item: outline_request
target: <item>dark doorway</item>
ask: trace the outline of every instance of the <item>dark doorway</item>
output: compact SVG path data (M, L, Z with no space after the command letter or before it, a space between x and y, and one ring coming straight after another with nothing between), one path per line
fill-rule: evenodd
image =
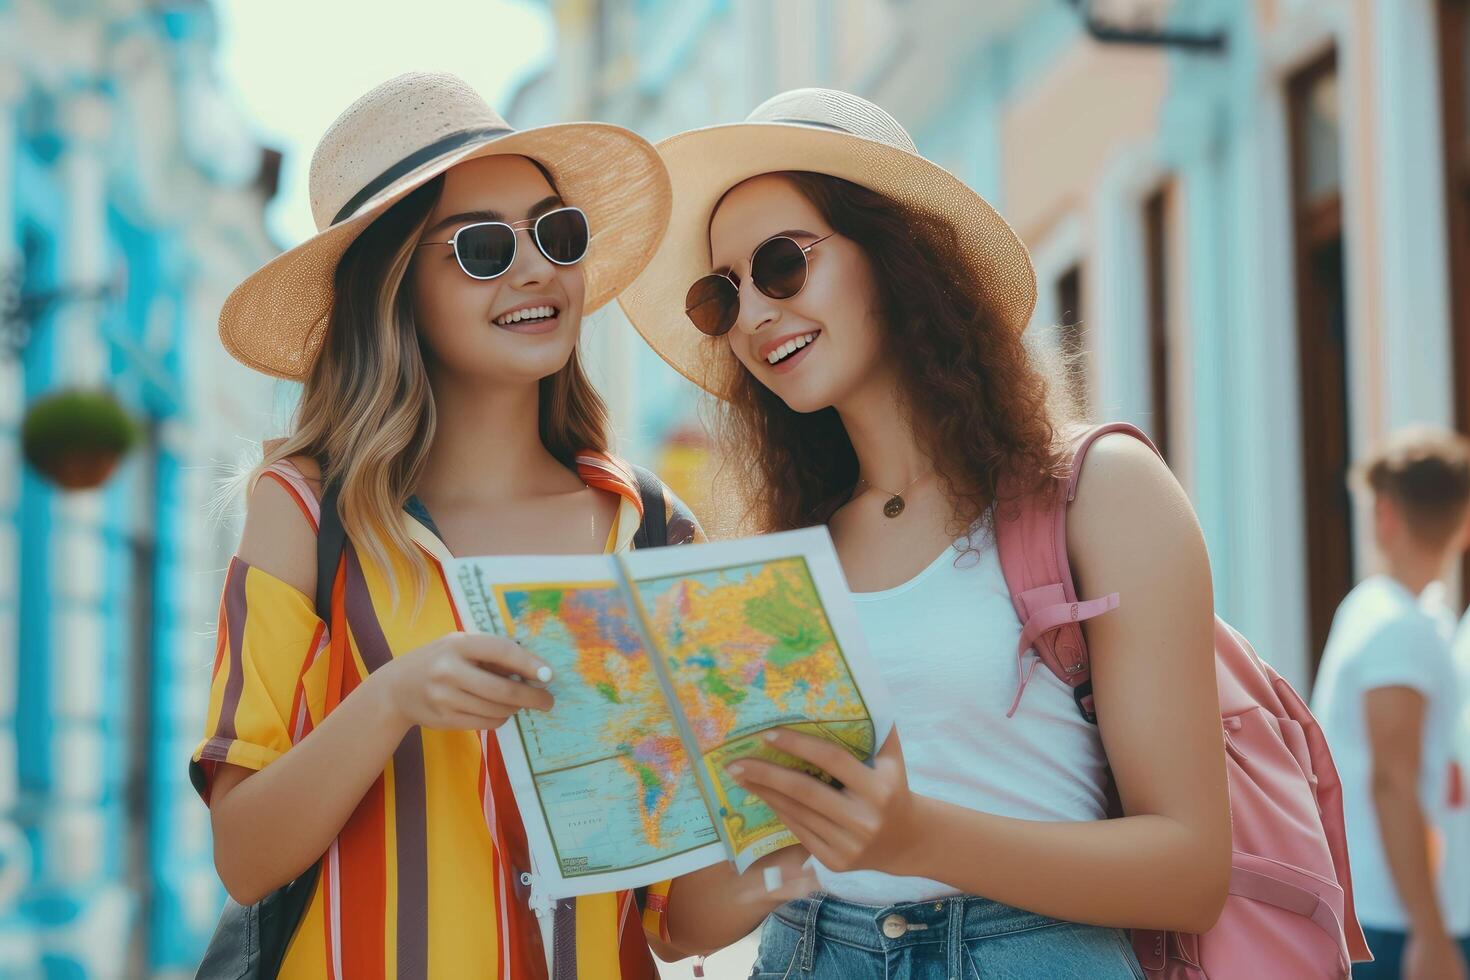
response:
M1170 354L1168 313L1169 303L1168 281L1169 275L1168 252L1168 189L1162 186L1144 201L1143 216L1151 410L1149 432L1165 459L1169 460Z
M1313 674L1322 654L1335 610L1354 583L1353 513L1348 480L1351 441L1348 405L1348 357L1340 162L1341 134L1335 52L1330 52L1293 75L1287 82L1294 210L1296 291L1302 461L1304 481L1310 639L1309 663Z
M1442 110L1445 157L1450 302L1451 306L1451 350L1454 363L1455 421L1461 433L1470 433L1470 3L1465 0L1440 0L1439 19ZM1462 599L1470 598L1470 554L1462 568Z
M1088 347L1082 307L1083 277L1081 264L1077 264L1070 267L1059 276L1054 285L1058 315L1057 329L1059 342L1067 368L1068 385L1077 410L1084 415L1089 412L1091 401L1089 383Z

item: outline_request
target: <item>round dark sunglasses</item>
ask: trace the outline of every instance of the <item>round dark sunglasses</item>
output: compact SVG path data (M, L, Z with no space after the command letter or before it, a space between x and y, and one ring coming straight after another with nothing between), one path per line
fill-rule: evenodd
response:
M750 281L765 295L774 299L788 299L798 294L807 281L809 269L808 254L815 246L830 238L831 233L804 246L789 236L777 235L763 242L753 251L750 261ZM708 274L696 281L686 294L686 315L701 332L711 336L722 336L733 327L739 312L739 281L731 271Z
M477 280L489 280L499 277L509 270L516 257L518 230L530 229L537 248L552 263L563 266L573 265L582 260L587 252L590 237L587 217L579 208L567 206L550 211L536 218L512 223L497 221L478 222L461 226L449 241L420 242L418 246L447 245L453 247L457 262L466 275Z

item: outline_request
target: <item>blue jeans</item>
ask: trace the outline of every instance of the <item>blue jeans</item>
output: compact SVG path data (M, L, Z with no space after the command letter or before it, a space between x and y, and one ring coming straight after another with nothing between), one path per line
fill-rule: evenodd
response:
M1145 980L1124 930L1075 924L1016 909L982 898L960 897L882 907L860 905L818 895L785 904L766 919L751 980L861 980L867 978L902 980Z
M1396 980L1400 977L1403 954L1408 938L1408 932L1363 927L1363 933L1374 958L1373 962L1352 964L1352 980ZM1457 940L1463 955L1470 962L1470 937L1463 937Z

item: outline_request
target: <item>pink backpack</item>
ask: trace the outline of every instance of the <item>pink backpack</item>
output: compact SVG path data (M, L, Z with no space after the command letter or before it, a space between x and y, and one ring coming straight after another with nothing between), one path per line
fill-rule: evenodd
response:
M1350 962L1372 959L1354 912L1339 779L1320 728L1295 690L1253 652L1245 639L1217 617L1215 631L1216 670L1225 743L1233 830L1233 865L1228 898L1216 925L1204 934L1133 930L1132 941L1139 960L1150 980L1256 980L1260 978L1349 978ZM1154 447L1142 431L1122 423L1090 429L1078 440L1065 495L1025 499L995 520L999 557L1023 630L1017 652L1019 680L1013 715L1038 661L1071 688L1082 714L1094 722L1088 654L1079 623L1118 607L1118 595L1079 602L1067 560L1066 505L1074 498L1086 451L1101 434L1125 432ZM1022 674L1021 668L1029 651L1037 655Z

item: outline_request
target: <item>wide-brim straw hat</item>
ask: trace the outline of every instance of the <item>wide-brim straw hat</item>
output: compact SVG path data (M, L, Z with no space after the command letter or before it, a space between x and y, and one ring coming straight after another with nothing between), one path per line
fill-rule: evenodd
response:
M734 365L723 338L709 338L694 327L683 310L689 285L712 270L708 232L713 210L726 192L746 179L770 172L807 171L839 177L881 193L904 207L943 219L953 227L963 260L1001 326L1019 333L1025 329L1036 302L1036 277L1025 245L995 209L957 177L920 155L906 130L882 108L857 96L834 90L807 88L779 94L756 108L744 122L697 129L668 138L656 145L672 176L674 204L667 235L649 265L618 299L627 316L657 353L684 376L717 396L724 397Z
M515 131L463 79L443 73L408 73L381 84L353 103L334 121L317 146L310 165L309 190L317 234L264 265L231 292L222 309L219 327L223 345L238 361L267 374L291 380L305 379L323 342L334 298L333 276L341 256L370 223L410 192L461 162L490 155L522 155L538 162L549 172L562 199L586 212L592 236L584 262L587 313L605 304L633 280L656 249L668 222L671 198L668 174L652 144L623 127L591 122L550 125Z

